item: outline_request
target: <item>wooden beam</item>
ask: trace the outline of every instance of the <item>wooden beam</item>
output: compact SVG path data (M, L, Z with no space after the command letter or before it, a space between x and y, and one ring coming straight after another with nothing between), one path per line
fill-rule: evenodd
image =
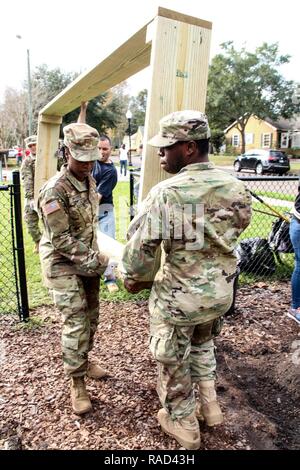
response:
M164 14L155 19L152 32L151 67L151 86L148 93L143 152L139 200L143 200L153 186L160 181L170 176L160 168L157 150L147 145L147 141L157 133L159 129L158 121L164 116L174 111L188 109L203 111L205 110L209 57L211 33L211 23L196 19L192 19L192 24L188 23L189 17L168 10L160 9ZM208 27L204 27L202 24L208 23Z
M42 109L41 114L61 115L62 116L80 106L81 102L89 100L113 87L148 66L150 61L151 44L146 42L146 37L147 25L146 25L115 51L98 65L89 71L82 74Z
M60 127L62 120L62 118L58 116L43 115L39 114L37 151L35 170L35 199L37 199L39 191L43 184L52 176L57 172L57 158L55 155L58 149L58 144Z
M54 155L58 145L59 127L62 116L80 106L81 102L91 99L128 78L146 67L150 64L152 84L149 91L146 117L144 143L144 154L142 172L140 197L144 198L151 187L167 175L160 170L155 150L146 145L147 140L157 132L159 119L170 112L183 109L197 109L203 111L205 106L211 27L211 23L200 19L159 7L157 16L147 24L97 66L81 75L41 110L39 119L37 157L35 180L35 194L38 194L41 185L56 172L56 159Z
M162 7L158 7L158 16L159 16L187 23L187 24L199 26L208 29L212 30L212 23L198 18L187 15L171 10Z

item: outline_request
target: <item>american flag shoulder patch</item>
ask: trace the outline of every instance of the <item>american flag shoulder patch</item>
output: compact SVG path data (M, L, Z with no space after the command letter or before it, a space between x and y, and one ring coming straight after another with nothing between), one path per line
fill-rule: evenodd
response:
M44 205L43 209L43 213L46 215L48 215L61 209L61 207L56 199Z

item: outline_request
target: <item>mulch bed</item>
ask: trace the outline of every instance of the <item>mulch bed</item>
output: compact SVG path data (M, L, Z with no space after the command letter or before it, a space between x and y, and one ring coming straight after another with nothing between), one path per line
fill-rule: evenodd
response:
M110 377L97 381L87 380L87 387L92 400L93 411L81 418L72 413L69 400L69 384L63 373L60 348L60 320L58 312L53 307L41 307L30 313L35 322L30 328L22 327L12 315L1 316L0 351L0 449L86 449L129 450L133 449L156 450L181 449L176 441L163 434L157 422L156 415L160 405L156 392L156 366L148 350L148 317L147 302L134 302L114 303L101 301L101 320L95 343L94 354L110 372ZM253 286L240 288L238 292L235 314L227 318L221 336L216 339L218 363L218 395L225 417L225 424L212 429L201 424L202 443L200 449L300 449L300 418L299 409L300 387L300 327L284 315L290 300L290 288L288 283L276 283L269 285L258 283Z

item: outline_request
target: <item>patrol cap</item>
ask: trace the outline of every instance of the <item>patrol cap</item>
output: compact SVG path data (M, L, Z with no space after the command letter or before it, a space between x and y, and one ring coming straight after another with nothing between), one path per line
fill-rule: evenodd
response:
M68 148L73 158L79 161L85 162L92 161L99 159L99 152L98 148L99 140L99 134L97 130L90 126L84 123L73 123L68 125L63 128L64 138L64 143Z
M168 147L180 141L186 141L208 139L211 135L208 123L207 116L203 113L199 111L189 110L180 111L174 112L162 118L159 122L160 129L158 134L148 141L148 144L155 147Z
M37 137L36 135L32 135L28 137L24 140L26 146L29 147L32 145L36 145L37 143Z

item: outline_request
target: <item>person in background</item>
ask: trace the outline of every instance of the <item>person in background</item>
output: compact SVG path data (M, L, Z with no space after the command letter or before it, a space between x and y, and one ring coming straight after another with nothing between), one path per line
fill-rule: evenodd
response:
M16 162L18 167L22 165L23 151L22 147L18 146L16 150L17 150L16 157Z
M110 138L105 135L101 135L99 141L99 157L95 162L93 167L92 174L96 182L96 189L99 195L98 227L101 232L114 239L116 235L114 206L113 201L113 192L118 180L117 171L111 159L112 146ZM109 292L113 293L119 290L114 273L114 269L112 269L107 277L103 278ZM83 101L77 122L86 123L86 114L88 103Z
M120 168L120 172L121 176L123 174L122 171L124 168L124 175L125 177L127 172L128 154L125 144L122 144L120 149L119 152Z
M36 153L37 135L32 135L25 139L25 144L30 151L29 155L25 157L21 166L21 178L23 183L24 189L25 200L24 211L24 218L29 232L35 244L34 252L37 253L39 252L39 242L41 238L41 233L39 227L39 219L35 204L34 197L34 181L35 175Z
M287 313L288 317L300 324L300 183L299 181L298 192L294 205L293 214L290 225L290 238L294 249L295 257L295 265L291 280L292 300L291 307Z
M239 236L249 224L251 215L251 196L242 183L228 173L215 168L208 158L210 131L206 115L198 111L187 110L175 112L161 119L159 133L147 143L158 148L161 168L174 176L154 186L142 204L139 212L129 226L127 243L124 250L123 263L126 274L124 284L129 292L136 293L152 284L151 279L146 282L145 276L154 271L156 264L156 254L159 247L162 251L160 266L155 276L149 300L150 320L150 350L158 364L158 376L157 391L163 408L158 413L157 418L163 431L174 438L186 449L198 449L200 445L200 430L197 418L204 418L209 427L223 423L223 415L217 400L215 388L216 368L215 350L213 338L221 332L222 317L231 306L233 295L233 285L237 268L237 261L234 251ZM194 388L200 397L196 401Z
M67 164L63 165L59 173L48 180L39 192L38 209L44 225L44 230L40 245L40 257L44 283L52 295L55 305L61 313L63 322L62 333L62 353L65 373L71 378L71 400L73 411L80 416L93 408L85 386L85 376L98 380L108 373L88 356L92 349L94 337L99 321L99 292L100 278L109 263L108 257L99 250L97 242L96 223L98 207L98 196L95 189L95 182L91 175L93 164L99 155L98 147L99 137L97 130L85 124L73 123L64 127L64 141Z

